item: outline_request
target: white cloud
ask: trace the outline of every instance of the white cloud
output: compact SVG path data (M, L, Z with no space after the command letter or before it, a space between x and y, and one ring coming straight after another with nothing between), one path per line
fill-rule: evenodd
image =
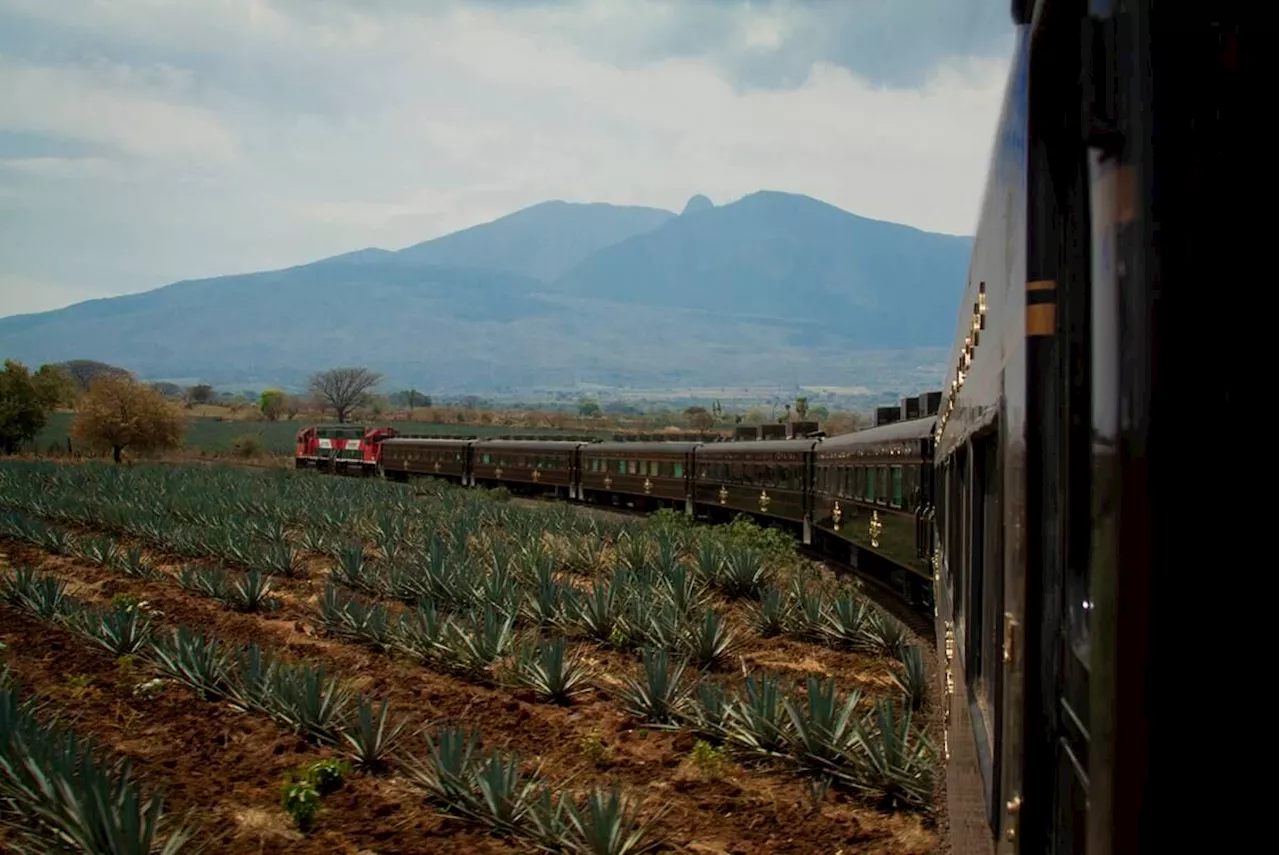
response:
M25 297L27 310L66 304L69 294L119 294L182 279L298 263L369 245L397 248L553 198L679 208L696 192L723 204L761 188L806 193L860 214L958 234L973 230L1007 63L980 59L940 67L920 90L873 87L842 67L818 62L796 89L742 90L710 59L691 56L617 66L579 39L610 25L620 40L642 19L659 16L645 5L596 4L575 31L562 9L463 8L418 14L412 4L349 7L339 3L287 7L258 2L183 4L4 4L0 6L44 35L45 43L79 47L0 56L0 257L10 279L0 281L0 314L12 313L11 281L62 282ZM2 157L4 131L33 133L86 147L81 157ZM782 37L785 21L758 15L740 23L741 44L766 51Z

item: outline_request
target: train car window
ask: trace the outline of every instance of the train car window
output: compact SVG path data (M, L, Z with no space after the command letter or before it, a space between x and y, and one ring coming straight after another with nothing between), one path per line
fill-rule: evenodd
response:
M859 467L859 471L864 480L864 497L867 502L874 502L876 498L874 467Z
M684 464L679 462L672 464L672 476L678 478L684 477Z
M979 709L989 745L994 745L1001 639L1000 635L1003 591L1000 490L996 433L990 433L972 442L972 493L968 501L968 535L966 547L965 637L968 641L966 652L965 671L970 690Z
M617 470L618 474L626 474L626 461L621 459L617 460Z
M891 482L890 499L890 505L895 508L901 508L903 505L903 466L892 466L890 469Z
M627 461L627 466L628 474L634 475L637 474L638 466L636 459Z
M486 464L490 464L491 460L489 454L483 454L481 463Z

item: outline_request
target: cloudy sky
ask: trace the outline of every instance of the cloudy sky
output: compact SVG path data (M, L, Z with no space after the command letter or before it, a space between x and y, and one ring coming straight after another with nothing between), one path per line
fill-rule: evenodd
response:
M0 0L0 315L49 309L90 298L147 290L176 280L286 266L367 246L399 248L553 198L681 208L689 196L703 192L719 205L763 188L809 194L859 214L951 233L972 233L1012 44L1007 0L321 0Z

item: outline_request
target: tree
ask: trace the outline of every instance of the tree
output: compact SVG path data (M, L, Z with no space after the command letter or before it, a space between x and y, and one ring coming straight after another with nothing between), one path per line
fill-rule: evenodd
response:
M80 390L76 382L66 370L56 364L44 364L33 376L33 381L42 395L50 405L51 409L74 406L79 395Z
M7 454L18 452L22 444L33 439L44 426L49 413L58 406L67 391L68 376L53 366L44 366L33 376L23 364L8 359L0 376L0 452Z
M286 396L282 389L270 388L262 391L259 397L259 408L265 418L269 421L276 422L285 410Z
M124 449L145 452L177 447L181 444L185 426L183 417L157 392L137 382L133 377L105 374L96 378L81 403L70 429L71 436L93 448L109 449L115 462L120 463Z
M334 410L338 423L345 423L351 412L368 400L370 392L378 385L382 378L380 374L361 367L343 367L317 373L310 378L309 391L321 404Z
M683 412L693 427L702 430L709 430L714 426L715 420L715 416L704 407L700 406L690 406Z
M206 404L213 400L214 396L214 391L212 386L207 384L199 384L191 386L187 389L186 393L187 407Z
M433 404L431 397L414 389L406 389L394 393L388 396L388 402L394 407L405 407L411 411L416 407L429 407Z
M182 399L184 391L181 387L176 384L168 382L153 382L148 384L148 387L156 391L167 399Z
M73 360L61 363L56 366L66 372L78 386L81 391L87 391L95 379L102 375L132 376L128 371L122 368L108 364L91 360Z
M288 395L285 399L284 407L286 416L290 420L294 419L304 408L305 402L302 397L294 395Z
M578 412L580 416L591 418L597 417L601 415L601 409L599 404L593 400L584 398L579 400L578 405Z

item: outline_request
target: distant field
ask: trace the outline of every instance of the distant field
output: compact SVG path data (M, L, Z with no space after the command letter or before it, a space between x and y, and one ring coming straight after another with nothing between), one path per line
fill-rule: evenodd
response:
M211 453L230 452L237 441L247 437L256 437L265 451L280 454L292 452L297 431L314 422L307 420L268 422L234 421L190 416L184 445L189 449ZM437 424L414 422L395 422L395 428L402 433L435 434L474 434L481 437L514 433L552 436L563 435L574 432L553 429L521 428L506 426L469 426L454 424ZM72 413L53 413L43 430L36 436L33 449L42 452L55 445L61 449L66 448Z

